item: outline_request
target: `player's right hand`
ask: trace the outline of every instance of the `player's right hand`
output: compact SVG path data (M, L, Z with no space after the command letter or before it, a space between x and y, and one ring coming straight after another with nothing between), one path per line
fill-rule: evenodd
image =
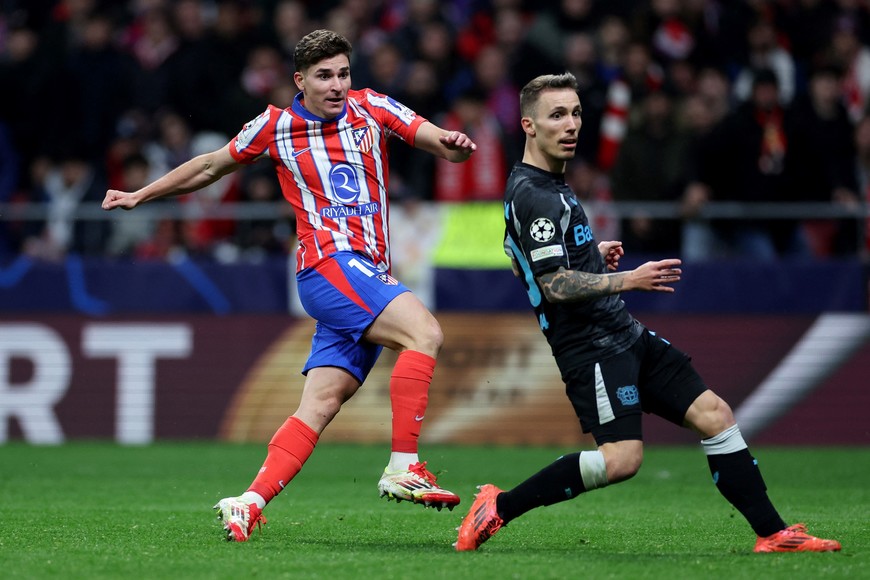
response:
M126 210L131 210L137 206L137 202L133 194L133 193L116 190L108 190L102 204L102 209L109 211L119 207Z

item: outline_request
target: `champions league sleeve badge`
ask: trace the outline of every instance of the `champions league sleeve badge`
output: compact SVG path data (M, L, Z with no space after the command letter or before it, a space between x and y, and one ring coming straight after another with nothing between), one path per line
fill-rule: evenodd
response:
M537 242L546 242L553 238L555 231L554 225L548 218L541 217L534 220L531 225L529 231L532 238Z
M256 136L269 121L270 117L270 110L268 109L254 119L245 124L236 137L235 144L236 150L240 151L249 146Z

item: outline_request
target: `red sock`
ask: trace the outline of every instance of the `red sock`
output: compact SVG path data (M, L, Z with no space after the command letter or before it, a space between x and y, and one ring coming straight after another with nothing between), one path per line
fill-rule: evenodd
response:
M425 414L428 402L428 391L435 368L435 359L420 352L406 350L399 354L390 381L390 392L392 411L392 452L417 453L421 422Z
M267 457L258 474L248 489L261 495L268 504L298 473L311 454L318 440L318 434L302 421L295 417L290 417L285 422L275 433L269 444Z

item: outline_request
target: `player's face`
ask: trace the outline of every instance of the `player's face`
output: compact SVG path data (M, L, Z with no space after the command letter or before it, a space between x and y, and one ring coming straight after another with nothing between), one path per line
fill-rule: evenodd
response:
M312 65L303 71L296 72L293 76L298 88L304 93L304 106L311 113L325 119L332 119L338 116L344 108L348 92L351 86L350 66L346 55L341 54L320 61Z
M573 89L555 89L544 91L540 94L535 111L532 117L523 120L524 129L529 136L532 155L546 165L549 170L556 172L564 171L564 164L575 156L579 131L581 126L581 107L578 96Z

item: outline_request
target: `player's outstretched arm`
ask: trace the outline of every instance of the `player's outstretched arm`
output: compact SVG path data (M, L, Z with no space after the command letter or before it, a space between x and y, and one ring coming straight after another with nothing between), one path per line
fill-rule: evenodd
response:
M164 197L185 194L205 187L242 166L232 156L229 151L229 144L221 149L195 157L176 168L147 186L134 192L126 192L115 190L108 190L102 204L103 210L111 210L117 208L129 210L149 201Z
M455 163L466 161L476 149L476 144L464 133L457 131L447 131L427 121L419 127L415 136L414 146Z
M552 303L592 300L605 296L631 290L673 292L674 288L668 285L680 281L681 272L679 259L667 259L659 261L650 261L629 272L618 273L596 274L574 270L566 270L563 266L554 272L550 272L537 277L538 282L546 299Z

